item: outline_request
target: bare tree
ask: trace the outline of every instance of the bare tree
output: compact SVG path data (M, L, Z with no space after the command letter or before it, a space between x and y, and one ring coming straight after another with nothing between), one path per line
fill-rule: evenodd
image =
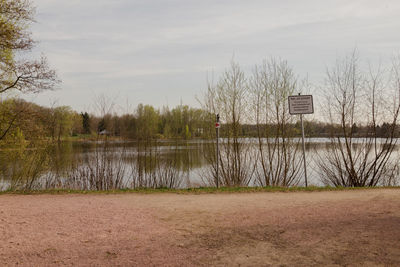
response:
M209 84L208 89L203 102L203 108L211 114L219 113L223 125L221 129L221 146L218 157L219 164L220 184L227 186L242 186L247 185L251 182L254 171L254 167L251 163L251 147L246 139L242 139L242 124L247 115L247 109L248 89L245 75L238 64L232 61L230 69L226 70L222 75L216 85ZM216 158L213 147L210 151L212 153L207 156L207 160L211 163L207 175L209 183L216 184Z
M335 66L327 71L326 112L329 122L340 127L340 134L331 133L330 142L326 152L319 155L318 164L323 181L329 185L354 187L363 186L375 186L387 181L393 181L397 166L393 153L397 141L396 132L400 108L399 96L400 88L399 65L394 64L390 75L380 69L373 71L371 66L368 72L364 72L360 69L356 52L341 61L337 62ZM384 138L379 138L378 129L383 122L387 127ZM355 131L354 125L363 125L365 130L361 133Z
M280 61L271 59L256 67L255 68L249 83L251 88L254 118L257 128L258 152L258 158L256 172L256 180L259 185L266 186L288 186L297 184L301 173L301 158L298 154L299 150L299 141L294 138L294 132L290 126L293 122L294 118L289 115L287 103L288 96L294 94L298 86L297 80L292 70L288 65L286 61Z

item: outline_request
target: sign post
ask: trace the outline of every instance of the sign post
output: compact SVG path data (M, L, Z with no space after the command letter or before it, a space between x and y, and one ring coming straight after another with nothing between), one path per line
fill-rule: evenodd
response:
M289 107L289 112L291 115L295 115L299 114L300 116L302 135L303 160L304 166L305 182L305 186L307 187L308 186L307 175L307 169L305 153L304 129L303 120L303 114L310 114L314 113L313 103L313 99L312 95L301 95L299 92L298 96L290 96L288 97Z
M219 188L219 132L220 124L219 122L220 118L219 114L216 114L216 121L215 125L216 131L216 187Z

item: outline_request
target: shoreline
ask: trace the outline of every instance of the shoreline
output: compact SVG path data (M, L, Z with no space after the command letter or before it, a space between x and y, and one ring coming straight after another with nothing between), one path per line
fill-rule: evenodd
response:
M300 192L318 192L341 191L368 190L390 189L395 190L400 190L400 186L391 186L359 187L333 187L327 186L323 187L313 186L307 187L222 187L218 188L214 187L207 187L189 188L179 189L157 188L124 189L102 190L93 190L87 191L83 190L63 189L30 190L12 190L0 191L0 195L23 195L66 194L130 194L128 193L137 194L155 194L160 193L183 194L202 194L247 193L258 193L263 192L268 193L283 192L281 193Z

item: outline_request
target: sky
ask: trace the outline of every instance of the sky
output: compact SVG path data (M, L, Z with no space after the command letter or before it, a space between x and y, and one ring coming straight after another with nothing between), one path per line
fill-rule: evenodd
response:
M56 70L62 82L57 90L33 95L25 95L27 99L46 106L53 104L70 106L77 111L93 111L93 103L101 94L114 103L119 112L129 111L140 103L161 107L166 106L173 107L181 103L199 107L198 100L207 89L207 79L211 77L215 80L229 66L232 59L239 63L246 72L250 72L254 66L271 57L287 60L299 77L307 76L315 91L322 86L327 67L332 66L338 57L343 57L356 49L361 59L367 62L379 62L384 65L400 52L400 0L301 0L241 0L84 0L32 0L36 10L36 21L31 28L34 39L39 41L32 54L45 54L52 68Z

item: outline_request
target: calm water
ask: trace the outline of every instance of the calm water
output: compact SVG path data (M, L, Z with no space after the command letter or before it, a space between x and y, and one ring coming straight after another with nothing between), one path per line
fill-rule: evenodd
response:
M149 144L134 142L108 142L106 146L102 143L94 142L65 142L35 151L30 151L23 153L17 150L0 150L0 190L5 190L9 188L28 184L33 188L72 187L78 189L82 188L87 189L94 188L88 187L88 183L99 183L93 177L104 176L101 183L110 183L106 186L124 187L153 187L156 182L158 187L196 187L209 185L206 178L210 165L208 158L212 157L215 148L212 141L194 140L190 141L160 141ZM330 145L328 139L317 138L307 140L306 150L308 178L308 183L312 185L323 185L316 163L319 154L323 154ZM249 146L251 150L256 151L256 146L252 147L253 139L243 139L242 142ZM299 185L304 185L304 174L299 173ZM89 181L82 181L82 177L92 177ZM154 179L153 183L147 183L148 179ZM398 146L393 154L398 155ZM254 179L249 185L255 185ZM301 151L296 156L302 157ZM110 181L106 179L116 179L116 181ZM156 180L163 176L162 181Z

